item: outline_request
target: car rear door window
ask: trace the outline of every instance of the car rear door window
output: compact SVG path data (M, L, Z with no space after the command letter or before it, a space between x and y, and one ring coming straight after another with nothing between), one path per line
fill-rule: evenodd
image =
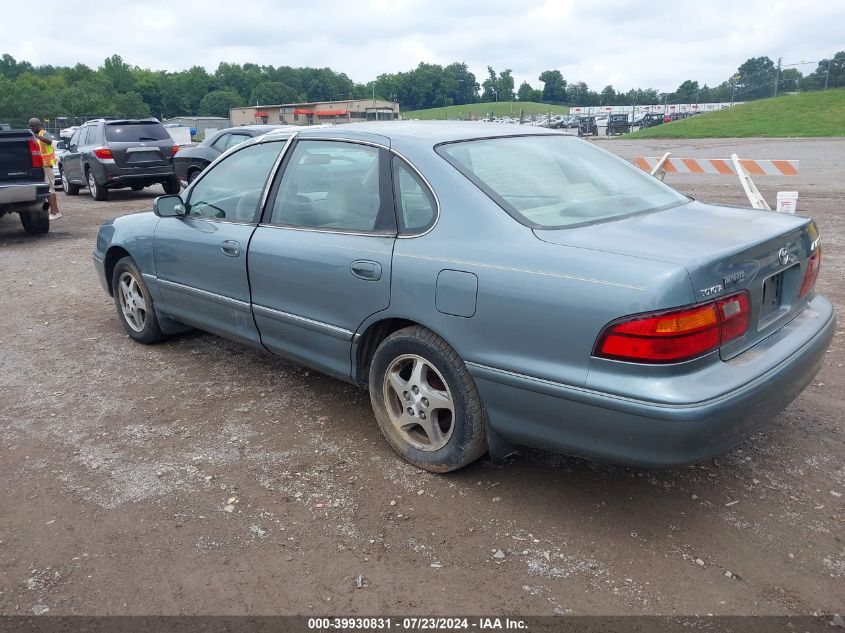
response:
M393 157L393 183L397 214L400 226L400 231L404 234L414 234L423 232L433 224L436 218L437 210L436 202L431 191L416 172L402 159Z
M188 215L232 222L254 223L261 196L274 164L284 144L280 142L270 142L248 146L228 156L200 178L189 194L188 207Z
M351 142L306 140L297 143L284 171L274 203L270 220L271 224L322 230L386 233L395 233L396 225L388 179L383 175L388 159L386 152L376 147Z

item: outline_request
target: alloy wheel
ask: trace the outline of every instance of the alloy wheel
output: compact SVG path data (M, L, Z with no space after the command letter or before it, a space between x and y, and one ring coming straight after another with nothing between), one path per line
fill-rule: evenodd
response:
M119 277L118 288L120 305L124 318L131 329L139 333L143 331L146 323L147 311L147 303L138 283L134 276L130 272L125 272Z
M444 447L450 440L454 429L455 419L455 404L448 386L442 375L432 364L422 357L414 354L405 354L394 359L385 373L383 383L384 402L391 422L402 438L413 447L423 451L435 451Z

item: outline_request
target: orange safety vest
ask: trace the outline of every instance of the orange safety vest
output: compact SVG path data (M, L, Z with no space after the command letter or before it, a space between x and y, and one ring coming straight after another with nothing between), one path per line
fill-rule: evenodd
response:
M41 150L43 165L45 168L54 166L56 163L55 158L54 145L45 143L40 139L45 132L46 131L42 130L37 135L39 146Z

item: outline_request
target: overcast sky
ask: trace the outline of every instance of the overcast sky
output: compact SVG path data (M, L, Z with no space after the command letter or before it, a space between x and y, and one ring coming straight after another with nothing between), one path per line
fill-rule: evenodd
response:
M674 0L521 2L513 0L379 0L276 2L214 0L75 2L42 0L33 5L7 0L1 3L0 51L36 64L73 65L79 61L95 68L115 52L131 65L174 71L200 64L212 72L220 61L274 65L329 67L362 84L381 74L411 69L421 62L437 63L466 62L480 83L485 77L488 64L498 71L512 68L517 86L524 80L539 89L538 74L546 69L560 69L567 82L584 81L595 91L610 83L619 91L637 87L671 91L687 78L713 86L728 78L745 59L755 56L783 57L784 64L818 60L845 48L845 2L841 0ZM797 66L805 75L816 66Z

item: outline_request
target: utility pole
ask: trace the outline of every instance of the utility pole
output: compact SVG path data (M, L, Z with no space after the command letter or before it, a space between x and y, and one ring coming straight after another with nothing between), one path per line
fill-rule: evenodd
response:
M826 91L828 87L828 83L829 77L830 67L832 60L833 59L828 59L827 62L826 79L825 77L824 91Z
M778 86L780 73L781 69L782 57L779 57L776 72L776 76L774 86L774 95L776 98L778 91Z

